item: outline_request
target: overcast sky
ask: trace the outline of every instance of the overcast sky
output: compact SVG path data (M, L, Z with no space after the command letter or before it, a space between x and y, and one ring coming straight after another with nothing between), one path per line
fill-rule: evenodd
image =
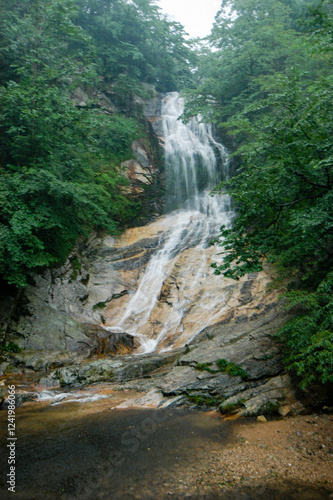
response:
M188 32L191 37L202 37L206 36L210 33L215 16L221 5L221 0L158 0L157 3L163 11L173 17L175 21L180 22L185 27L185 31Z

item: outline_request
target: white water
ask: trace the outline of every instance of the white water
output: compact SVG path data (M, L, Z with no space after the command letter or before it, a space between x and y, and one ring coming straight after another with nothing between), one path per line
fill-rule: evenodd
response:
M172 314L156 332L156 321L153 329L150 323L150 319L158 300L164 282L170 275L175 257L186 249L195 247L201 256L199 265L192 273L192 289L207 272L208 267L205 249L209 248L209 242L218 236L222 224L229 225L232 215L229 195L210 195L211 190L219 181L227 176L228 161L225 149L214 140L211 127L193 119L186 126L178 119L183 111L183 102L175 92L165 97L162 108L162 115L165 145L166 178L167 190L167 206L170 213L164 218L164 222L170 230L161 236L160 248L150 260L136 292L129 302L119 323L108 328L112 331L126 332L139 338L141 345L140 354L154 351L165 337L180 330L187 301L186 297L173 306Z
M99 394L95 394L87 395L87 393L80 391L75 392L61 393L54 391L47 390L43 390L41 393L37 394L37 400L41 402L49 401L52 406L64 403L76 402L79 403L94 402L101 399L107 398L109 396Z
M184 105L177 93L172 93L165 98L162 108L163 129L165 142L165 158L166 166L168 207L173 209L182 208L198 210L211 216L218 216L221 212L221 198L213 198L209 196L209 192L222 178L227 176L228 162L226 151L223 146L214 140L211 125L200 123L197 119L193 119L186 125L178 118L183 112ZM224 197L223 204L227 201Z

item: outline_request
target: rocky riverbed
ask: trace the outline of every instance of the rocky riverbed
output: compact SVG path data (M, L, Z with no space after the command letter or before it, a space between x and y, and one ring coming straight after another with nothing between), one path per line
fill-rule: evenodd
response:
M7 353L0 366L3 383L7 384L23 377L30 382L21 382L22 400L46 389L69 390L106 381L116 390L130 388L138 392L138 398L131 405L158 405L218 407L225 413L234 412L247 416L273 412L282 414L303 412L304 408L297 400L289 375L285 373L279 347L273 336L288 317L279 300L279 290L269 288L275 272L267 266L263 272L250 275L237 282L214 276L208 264L218 257L219 247L210 247L206 249L186 248L171 260L154 309L144 326L153 338L155 329L160 325L169 324L170 330L161 340L154 352L140 355L140 338L130 334L111 331L128 305L152 253L157 251L167 237L168 229L165 217L147 226L128 230L120 239L104 238L92 238L81 252L80 269L77 263L75 271L72 256L63 268L47 272L36 280L36 284L29 286L21 300L21 314L13 318L8 329L8 339L20 348L21 352ZM192 271L200 268L200 276ZM174 325L170 325L170 318L175 318Z
M248 500L266 499L321 500L332 498L333 493L332 470L333 418L327 414L292 417L259 423L255 418L227 419L216 412L200 412L175 408L128 410L110 408L108 398L95 402L58 404L51 406L43 402L36 404L26 403L17 410L17 432L19 451L16 464L17 482L15 497L22 500L33 499L87 500L92 498L145 500L174 498ZM1 498L10 498L4 479L6 475L6 463L2 460L0 479ZM5 415L0 413L0 443L3 448L6 442Z
M205 329L182 349L164 353L155 353L138 356L129 354L112 356L98 355L63 366L46 370L42 353L32 352L28 358L27 353L12 355L13 370L3 376L3 384L17 386L18 396L22 401L37 398L40 393L46 390L52 390L55 396L66 391L77 391L93 384L92 389L98 393L98 383L107 384L112 394L131 392L131 397L126 401L121 402L122 407L219 407L223 413L236 413L241 416L253 416L272 413L282 415L303 413L306 409L297 398L289 375L285 373L278 347L273 337L278 327L284 320L283 310L277 305L272 305L265 310L250 317L228 317L223 321ZM217 365L222 358L238 368L239 372L230 373Z

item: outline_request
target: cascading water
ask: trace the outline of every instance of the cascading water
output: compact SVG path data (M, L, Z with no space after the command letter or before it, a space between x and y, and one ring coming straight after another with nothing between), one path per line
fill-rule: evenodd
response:
M162 107L163 130L165 142L165 157L167 182L166 189L168 210L174 210L178 208L193 210L218 216L221 212L220 199L207 196L211 190L222 178L227 176L228 162L226 152L223 146L214 140L211 125L200 123L197 119L193 119L186 125L178 118L183 112L184 105L177 93L171 93L164 101ZM227 201L224 196L223 204ZM222 211L226 211L224 205Z
M121 319L116 325L109 326L109 330L126 332L138 337L141 345L139 353L151 352L158 348L164 350L172 349L175 338L183 335L186 312L191 306L192 295L200 288L209 268L206 252L210 241L217 236L221 225L230 223L232 214L228 195L210 195L211 190L227 173L227 156L224 148L214 140L211 127L193 118L187 125L177 118L183 113L183 100L174 92L164 98L162 108L162 116L165 146L167 208L169 213L164 218L164 225L169 229L161 235L159 249L150 260L140 281L136 292L128 303ZM191 273L191 281L170 305L171 309L162 322L158 320L161 294L166 283L171 280L178 256L194 247L196 255L195 260L189 259L181 264L184 268L184 274ZM205 295L202 291L202 316L210 313L209 301L205 301ZM161 345L167 336L170 342ZM200 332L200 324L197 329L193 334Z

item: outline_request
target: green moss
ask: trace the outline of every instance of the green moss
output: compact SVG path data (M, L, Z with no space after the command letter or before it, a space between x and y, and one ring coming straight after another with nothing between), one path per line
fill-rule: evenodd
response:
M221 404L219 407L220 412L223 414L225 414L236 413L239 409L245 407L244 400L239 400L238 402L225 404L221 403Z
M107 305L110 302L115 299L117 299L123 297L123 296L128 294L128 292L127 290L123 290L123 291L117 294L113 294L112 297L107 299L106 301L97 303L93 306L93 310L104 309Z
M16 353L21 352L22 349L15 343L10 341L5 345L2 348L3 352L5 352Z
M220 399L218 397L217 399L208 397L207 396L203 396L192 394L186 394L186 397L193 403L194 403L199 406L205 406L212 407L216 406L220 403Z
M93 306L93 310L104 309L106 307L107 303L105 302L100 302L98 303Z
M80 261L77 256L70 258L70 263L73 270L73 271L70 277L71 280L75 280L78 276L81 270L82 266Z
M249 377L245 370L239 366L224 359L220 359L215 362L219 369L215 370L210 366L214 366L212 362L197 363L195 369L202 371L208 371L209 373L213 373L224 372L232 376L240 376L243 380L247 380Z
M219 368L219 371L227 373L228 375L235 376L240 376L243 380L247 380L249 378L247 372L240 366L230 362L224 359L218 359L216 363Z
M264 355L259 359L257 360L262 361L264 361L273 359L274 356L272 355Z
M76 280L79 274L79 271L78 270L74 270L71 275L70 278L71 282L72 281Z
M209 362L211 363L197 363L195 367L195 369L199 370L200 371L207 371L211 373L217 373L217 371L210 368L213 364L213 363Z
M276 400L269 400L262 408L261 406L260 413L262 413L264 415L270 415L279 414L280 407L281 407L280 403Z
M246 371L239 366L232 363L230 363L227 367L225 371L230 375L235 376L239 376L244 380L248 379L248 375L247 375Z
M80 271L82 267L81 263L77 256L74 257L70 259L70 260L72 268Z
M225 371L225 370L227 367L229 363L229 362L224 359L220 359L216 361L217 366L220 368L220 371Z
M113 294L111 300L117 299L122 297L128 294L128 291L127 290L123 290L123 291L117 294Z

